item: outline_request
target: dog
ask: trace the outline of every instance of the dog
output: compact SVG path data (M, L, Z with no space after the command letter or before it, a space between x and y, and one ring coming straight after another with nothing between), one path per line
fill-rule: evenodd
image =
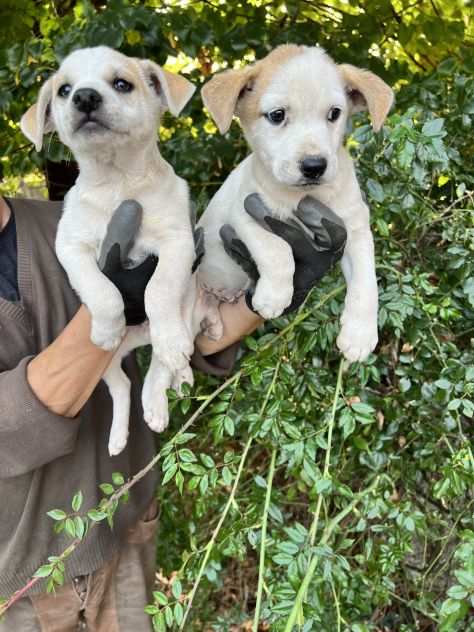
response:
M288 243L258 225L244 210L244 201L250 193L258 193L265 204L281 220L289 219L303 198L309 194L328 206L343 220L347 231L347 242L341 264L347 288L337 345L349 361L363 361L378 342L377 325L378 300L373 241L369 223L369 210L360 191L353 163L343 143L347 119L353 112L369 110L374 130L380 129L393 103L393 92L385 82L373 73L347 64L338 65L320 48L289 44L279 46L255 64L218 73L201 90L203 101L222 135L228 131L234 115L238 117L252 152L228 177L211 201L199 223L204 228L206 253L198 271L200 283L217 296L229 301L249 287L249 280L243 269L228 258L218 230L224 224L230 224L248 248L261 274L252 299L253 308L265 318L278 317L292 301L294 260Z
M158 376L178 388L185 381L192 382L189 359L193 349L193 338L182 314L194 257L194 245L187 185L159 153L156 135L157 124L163 111L167 109L176 117L194 93L195 87L183 77L169 72L150 60L130 58L105 46L75 50L61 64L59 69L41 88L38 100L21 118L21 129L40 151L45 133L55 130L63 143L71 149L79 165L80 172L76 182L65 198L64 210L58 226L56 248L58 258L67 273L72 286L92 314L91 338L94 344L108 350L116 349L122 343L126 329L123 302L120 292L100 271L97 261L112 213L123 200L133 198L144 208L141 225L129 255L132 262L138 263L151 254L159 255L159 264L146 289L145 306L150 326L131 329L130 338L151 339L153 350L151 366L146 378L142 396L145 419L153 430L160 432L167 423L167 402L153 403L155 386L151 381ZM129 383L120 366L121 354L104 376L114 400L114 415L108 451L116 455L124 448L128 437Z

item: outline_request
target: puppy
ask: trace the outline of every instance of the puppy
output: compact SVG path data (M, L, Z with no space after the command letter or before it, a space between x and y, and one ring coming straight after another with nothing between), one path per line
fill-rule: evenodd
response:
M324 203L343 219L347 232L347 243L341 266L348 286L337 345L349 361L364 360L377 344L377 321L378 301L373 242L369 224L369 210L361 194L352 161L343 143L347 119L353 113L363 109L369 109L374 130L380 129L393 101L393 91L373 73L346 64L338 65L320 48L284 44L255 64L236 70L228 70L214 76L202 89L203 101L222 134L228 131L234 114L238 116L252 152L229 176L211 201L200 222L205 232L206 253L198 272L201 285L229 301L248 287L249 280L244 271L226 256L219 233L219 226L230 224L247 246L261 274L252 299L254 309L265 318L277 317L290 304L293 292L294 261L289 244L258 225L244 210L244 198L256 191L277 217L287 220L305 196L310 195Z
M90 311L92 319L91 340L104 349L117 349L125 333L124 305L120 292L100 271L97 260L111 215L124 199L135 199L143 208L141 227L128 258L137 264L150 254L159 255L159 264L146 289L145 304L150 326L144 338L151 336L153 355L143 392L144 417L152 429L160 431L167 422L167 406L156 407L152 399L154 386L150 381L157 375L174 376L176 384L193 379L188 361L193 349L193 340L182 314L183 303L190 279L194 250L187 185L161 156L157 145L156 130L161 113L166 109L177 116L193 94L195 87L184 78L166 71L150 60L133 59L104 46L76 50L64 60L59 69L42 87L37 102L22 116L21 129L40 151L45 133L56 130L62 142L71 149L79 165L80 173L74 187L68 192L58 229L56 243L57 256L67 273L71 284ZM121 452L128 437L128 410L122 411L120 402L115 401L113 426L109 446L111 454ZM128 380L119 366L113 365L104 377L114 397L129 388ZM138 336L136 327L130 336Z

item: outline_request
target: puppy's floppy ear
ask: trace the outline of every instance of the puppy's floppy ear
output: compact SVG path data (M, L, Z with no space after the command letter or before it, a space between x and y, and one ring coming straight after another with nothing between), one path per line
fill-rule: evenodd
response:
M196 88L193 84L182 76L165 70L155 63L150 60L141 60L142 67L145 73L147 81L150 82L153 88L163 101L165 108L169 110L174 116L178 116L192 96Z
M394 98L394 94L391 88L381 79L373 73L348 64L343 64L338 66L340 72L346 85L348 97L352 105L352 112L356 112L362 110L368 110L371 117L373 129L379 131L393 103Z
M44 135L54 130L54 126L50 112L51 106L53 82L53 78L51 76L42 87L39 94L37 102L28 109L21 119L20 124L21 130L28 139L34 143L37 152L41 151Z
M202 98L205 106L208 110L216 123L219 130L222 134L226 133L231 125L232 119L236 109L239 97L248 84L251 80L252 71L250 67L238 70L227 70L216 75L208 82L204 85L201 91Z

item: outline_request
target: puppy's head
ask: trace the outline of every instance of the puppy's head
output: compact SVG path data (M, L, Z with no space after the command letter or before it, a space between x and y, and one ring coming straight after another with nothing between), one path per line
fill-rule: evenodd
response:
M166 71L152 61L131 58L104 46L81 49L72 53L64 60L59 69L41 88L38 100L21 118L21 130L35 145L37 150L41 150L44 134L56 130L62 142L75 151L83 151L109 144L116 146L155 137L157 121L162 111L167 109L177 116L193 94L195 87L181 76Z
M216 75L202 89L203 100L222 134L228 130L234 114L238 116L250 145L268 171L279 183L293 187L310 187L331 182L335 178L338 166L337 153L343 139L347 118L354 112L364 109L369 110L374 130L379 130L392 104L393 93L389 86L373 73L348 65L336 65L321 48L285 45L277 48L261 61L239 70L229 70Z

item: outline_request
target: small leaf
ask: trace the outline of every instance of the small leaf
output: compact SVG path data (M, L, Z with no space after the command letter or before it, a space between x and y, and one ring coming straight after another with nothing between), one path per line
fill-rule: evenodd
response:
M64 520L67 516L67 514L63 511L58 509L54 509L52 510L47 512L47 515L51 518L56 521Z
M177 624L179 625L182 623L183 617L183 608L181 604L180 603L176 603L174 609L174 617Z
M124 485L125 481L124 476L119 472L113 472L112 475L112 480L114 484L114 485L119 486Z
M65 524L65 530L73 539L76 535L75 524L72 518L67 518Z
M49 565L44 565L39 568L34 574L34 577L38 577L42 578L49 577L53 571L54 567L52 564L47 564Z
M179 579L175 579L175 580L172 585L172 593L175 598L175 599L179 599L180 596L182 592L182 587L181 583Z
M94 509L93 509L87 512L87 514L90 519L95 522L99 522L103 520L108 516L105 512Z
M163 592L159 591L153 591L153 596L156 602L162 606L166 606L168 603L168 599L166 595Z
M74 496L72 500L72 508L74 512L78 512L80 509L82 505L83 500L83 496L82 491L78 491Z
M102 483L104 484L100 484L99 486L102 492L107 495L112 495L114 492L115 491L113 485L112 485L109 483Z

